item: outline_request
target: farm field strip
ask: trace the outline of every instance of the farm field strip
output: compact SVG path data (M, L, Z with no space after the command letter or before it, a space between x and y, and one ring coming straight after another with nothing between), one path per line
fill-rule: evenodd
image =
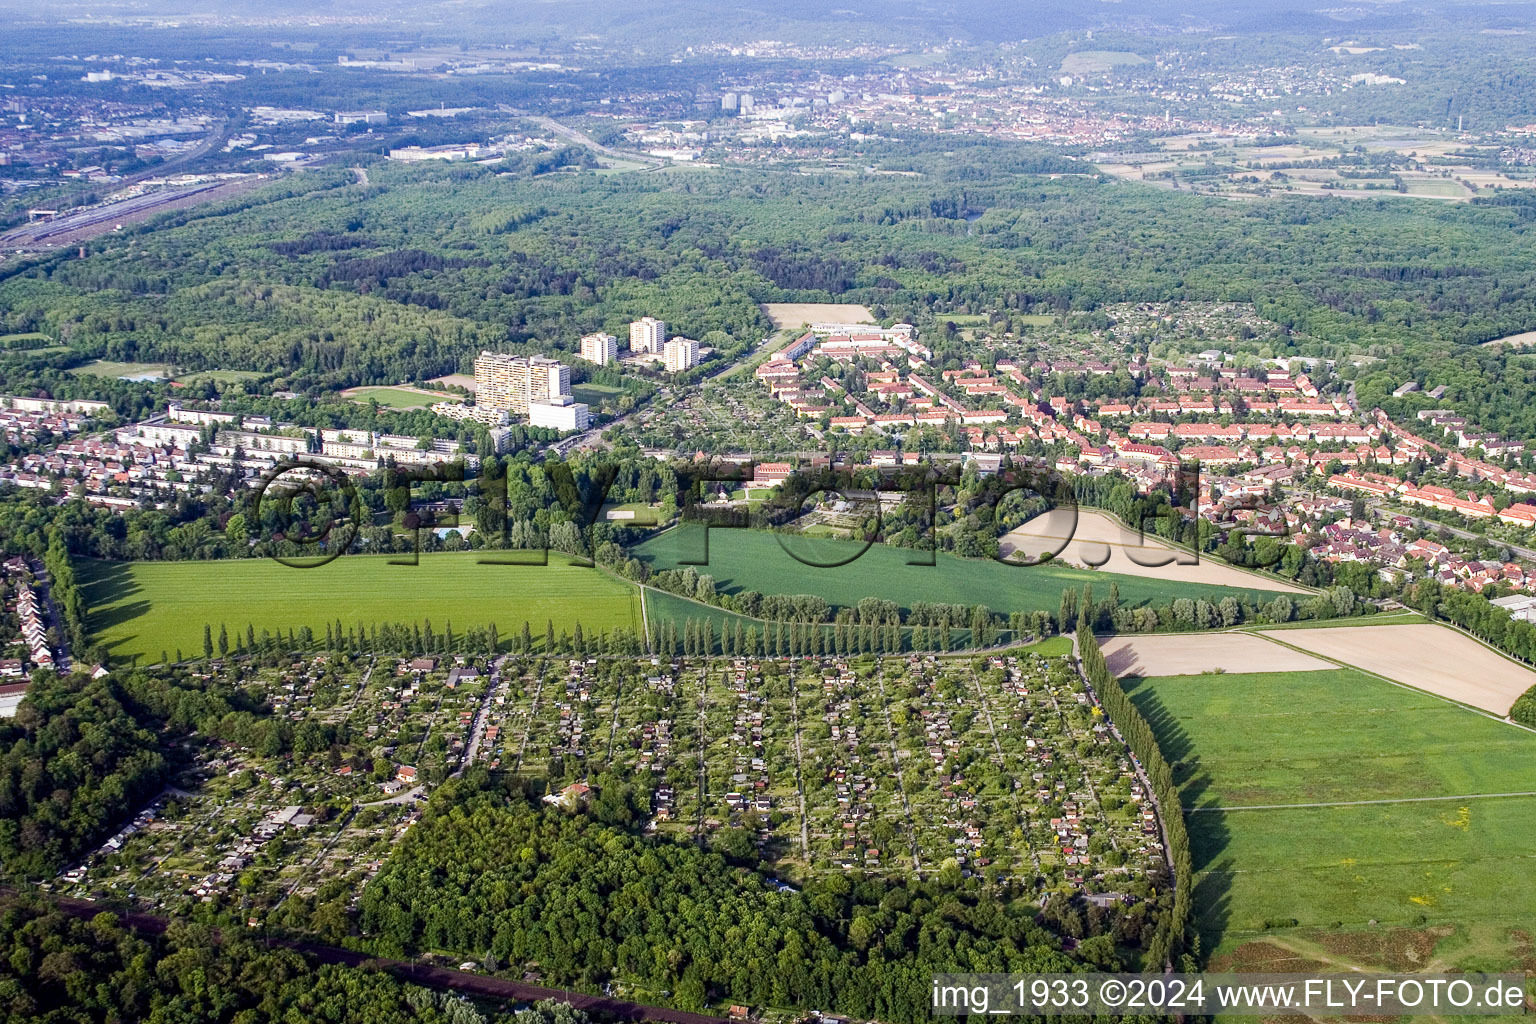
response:
M858 304L832 303L761 303L760 308L777 329L793 329L805 324L820 322L863 324L876 325L873 314L867 306Z
M1102 646L1106 664L1116 676L1156 677L1182 675L1201 675L1216 672L1235 672L1259 664L1272 671L1328 670L1336 667L1334 663L1290 648L1279 641L1243 631L1209 633L1122 635L1107 639Z
M707 564L697 565L698 572L713 576L720 593L754 590L766 594L817 593L834 606L851 607L868 596L882 596L907 608L920 601L973 605L981 603L998 612L1058 611L1061 591L1091 585L1101 594L1114 582L1125 606L1166 602L1179 597L1205 597L1215 602L1226 595L1242 596L1261 602L1272 600L1279 592L1256 585L1243 589L1181 582L1054 565L1020 566L989 559L963 559L940 552L934 556L934 565L908 564L926 557L925 552L876 544L869 546L841 540L795 537L796 549L814 553L814 560L826 563L857 557L836 567L816 567L796 559L781 547L778 534L760 530L718 529L708 531ZM684 525L662 532L630 550L653 570L677 568L705 557L705 532L702 526Z
M89 609L88 627L118 658L154 662L181 649L188 657L202 654L204 624L243 632L246 626L287 630L307 626L322 636L327 625L339 619L345 626L431 622L439 632L450 623L456 630L496 623L503 638L511 637L526 620L538 637L551 620L557 635L572 631L579 621L588 635L617 627L639 632L638 588L596 570L572 565L566 557L551 551L548 566L478 565L476 552L421 554L419 565L391 565L389 556L345 556L319 568L299 570L261 559L222 560L213 574L204 561L114 563L80 559L77 569Z
M1190 562L1196 556L1152 536L1143 537L1111 515L1098 509L1083 508L1053 509L1022 524L1000 538L999 556L1035 559L1048 552L1068 565L1175 583L1308 594L1309 590L1273 576L1265 576L1230 565L1207 555ZM1144 562L1173 558L1169 564L1150 566L1138 564L1132 557L1132 551Z
M1292 922L1301 927L1365 932L1377 927L1521 927L1536 919L1536 899L1521 882L1536 864L1531 842L1536 833L1536 798L1507 798L1446 805L1398 804L1357 807L1284 809L1244 815L1198 815L1188 819L1195 854L1197 914L1209 925L1220 921L1225 949L1269 933L1266 923Z
M1496 956L1509 955L1508 929L1536 916L1536 901L1520 882L1531 870L1536 842L1536 736L1483 714L1357 669L1320 671L1178 676L1130 680L1126 689L1153 727L1175 770L1192 840L1196 873L1195 910L1207 948L1242 959L1244 944L1271 941L1291 928L1324 929L1340 943L1376 928L1493 929Z
M1398 686L1357 670L1341 668L1323 672L1283 672L1166 677L1129 681L1127 688L1159 735L1167 757L1184 764L1185 805L1283 805L1477 793L1522 792L1536 779L1536 735L1419 691Z
M1505 717L1516 699L1536 683L1536 673L1456 630L1434 623L1380 626L1361 633L1350 627L1319 627L1315 629L1289 631L1283 639L1273 638L1276 642L1368 671L1400 683Z
M1536 797L1536 791L1506 793L1479 793L1442 796L1406 797L1360 800L1258 805L1209 805L1185 809L1186 814L1238 811L1282 810L1316 808L1366 806L1415 803L1454 802L1469 800Z

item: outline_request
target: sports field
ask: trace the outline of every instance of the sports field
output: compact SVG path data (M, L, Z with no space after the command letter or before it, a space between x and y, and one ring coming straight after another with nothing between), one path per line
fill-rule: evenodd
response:
M102 377L140 377L153 374L168 379L172 376L174 368L167 363L125 362L94 359L71 368L65 372L75 376Z
M913 603L926 601L972 605L984 604L995 611L1058 611L1062 591L1092 583L1096 597L1107 597L1111 582L1117 583L1123 604L1164 603L1176 597L1203 597L1215 601L1226 595L1247 593L1261 600L1273 600L1274 592L1194 584L1050 565L1012 566L991 560L962 559L937 552L934 565L908 565L929 557L926 552L874 544L860 555L861 544L829 539L813 539L753 530L712 529L708 533L708 564L695 566L700 573L714 576L718 590L732 593L751 589L762 593L819 594L835 606L850 606L867 597L882 597L909 608ZM705 558L705 530L691 524L666 531L633 548L633 554L654 569L679 568L684 560ZM780 547L780 537L808 560L823 564L858 556L847 564L825 568L805 564Z
M456 630L495 622L503 637L511 637L527 620L537 636L551 619L557 632L573 630L578 620L587 634L617 627L640 629L638 589L600 571L573 566L559 552L549 552L549 566L477 565L478 552L423 554L417 566L389 565L389 556L348 556L316 569L294 569L266 560L229 560L213 566L205 562L112 562L81 560L75 565L90 610L88 627L119 658L158 663L162 652L202 655L204 623L243 633L247 624L276 631L308 625L323 636L326 624L339 620L348 628L359 624L430 622L438 632L451 623Z
M1350 669L1323 671L1206 675L1127 680L1127 690L1153 725L1179 781L1195 856L1197 916L1207 950L1241 956L1248 942L1319 941L1398 927L1423 932L1432 947L1448 936L1501 964L1512 963L1518 941L1510 929L1536 921L1536 892L1523 882L1536 865L1536 794L1536 782L1536 734Z
M462 401L461 397L452 393L442 393L408 387L362 387L349 389L342 392L343 397L365 404L372 400L377 401L382 407L399 410L425 408L439 401Z

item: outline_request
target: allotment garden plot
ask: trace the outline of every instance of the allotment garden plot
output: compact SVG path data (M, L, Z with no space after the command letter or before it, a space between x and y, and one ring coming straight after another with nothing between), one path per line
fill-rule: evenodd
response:
M220 725L221 739L201 748L199 756L121 833L61 875L59 889L67 895L127 897L149 908L184 910L191 904L238 900L258 923L268 914L307 915L320 903L347 899L372 877L417 814L418 796L472 759L479 711L494 680L492 669L440 659L348 658L325 655L298 658L285 667L223 666L196 673L210 689L237 686L272 708L272 717Z
M1094 876L1106 881L1132 874L1143 876L1162 859L1154 816L1125 753L1070 664L1063 659L990 659L979 669L968 661L928 659L886 665L879 682L892 714L904 799L908 803L919 858L929 866L953 862L987 874L1063 878L1081 885Z
M62 893L125 898L140 907L181 913L199 902L234 907L255 923L343 922L354 895L379 871L431 792L455 774L486 769L524 780L568 813L605 813L604 789L625 794L629 826L662 841L704 843L740 861L761 861L784 885L847 870L900 874L957 871L1036 881L1045 889L1144 897L1162 862L1156 823L1128 759L1067 659L1027 651L981 658L678 659L627 657L269 655L258 662L218 662L197 673L202 687L235 694L253 710L223 720L190 766L119 835L59 878Z

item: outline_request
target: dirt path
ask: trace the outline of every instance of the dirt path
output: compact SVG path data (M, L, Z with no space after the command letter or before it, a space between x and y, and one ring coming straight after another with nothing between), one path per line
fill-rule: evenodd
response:
M791 678L790 687L792 722L796 760L795 776L800 817L800 834L802 854L809 869L810 862L808 822L803 771L803 752L798 713L797 686L795 678Z
M1389 798L1343 801L1261 805L1217 805L1188 808L1186 814L1264 810L1281 810L1380 805L1440 802L1452 802L1487 799L1536 797L1536 791L1420 797Z

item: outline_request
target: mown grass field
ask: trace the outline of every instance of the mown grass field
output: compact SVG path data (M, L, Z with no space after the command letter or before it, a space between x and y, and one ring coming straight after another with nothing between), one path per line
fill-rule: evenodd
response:
M558 552L549 552L549 566L477 565L478 553L422 554L417 566L389 565L389 556L347 556L315 569L293 569L268 560L127 563L81 560L75 565L90 609L88 627L118 658L157 663L163 650L173 656L179 647L188 657L202 655L204 623L243 633L247 624L276 631L308 625L323 637L326 624L340 620L344 625L430 622L439 633L450 622L455 630L494 622L504 639L512 637L526 620L539 637L550 619L558 632L573 630L579 621L587 634L617 627L640 629L639 590L598 570L574 566Z
M1196 858L1196 911L1206 949L1240 956L1243 944L1295 935L1306 941L1389 928L1442 929L1429 943L1476 934L1478 955L1511 966L1522 941L1510 931L1536 920L1536 891L1523 881L1536 866L1536 797L1422 800L1536 791L1536 736L1426 694L1404 689L1354 670L1186 676L1126 681L1127 690L1157 731L1180 785ZM1350 806L1301 806L1387 800Z
M380 387L351 389L343 394L349 399L364 404L376 399L380 406L391 409L402 410L425 408L438 401L457 400L459 396L448 393L438 394L406 388Z
M615 386L589 383L584 383L572 386L572 394L577 401L586 403L594 407L600 405L606 400L623 394L623 389Z
M183 375L177 378L178 383L189 384L198 383L206 380L218 383L233 383L261 378L265 374L253 371L225 370L210 370L206 371L198 371Z
M715 637L719 638L725 629L735 630L738 622L743 630L754 627L760 635L764 629L764 624L761 620L748 618L726 610L705 605L659 590L647 588L645 595L647 619L652 624L664 623L669 620L675 622L680 637L687 619L693 619L701 622L707 619L711 622Z
M1277 595L1266 591L1197 585L1059 566L1010 566L997 561L961 559L941 553L934 555L935 565L908 565L927 557L927 553L876 544L847 564L824 569L803 563L781 548L778 535L764 531L717 529L708 531L708 565L695 566L700 573L712 575L721 591L821 595L836 606L851 606L866 597L884 597L906 607L922 601L975 605L983 603L995 611L1058 611L1062 591L1092 583L1097 597L1107 596L1111 582L1117 583L1124 604L1164 603L1176 597L1203 597L1215 601L1229 594L1246 594L1265 602ZM705 557L704 528L690 525L667 530L635 547L632 552L654 570L680 567L684 560ZM784 541L816 562L827 563L854 556L864 545L840 540L788 537Z
M174 367L167 363L126 362L95 359L71 368L65 372L75 376L108 377L138 376L148 373L158 373L168 377Z

